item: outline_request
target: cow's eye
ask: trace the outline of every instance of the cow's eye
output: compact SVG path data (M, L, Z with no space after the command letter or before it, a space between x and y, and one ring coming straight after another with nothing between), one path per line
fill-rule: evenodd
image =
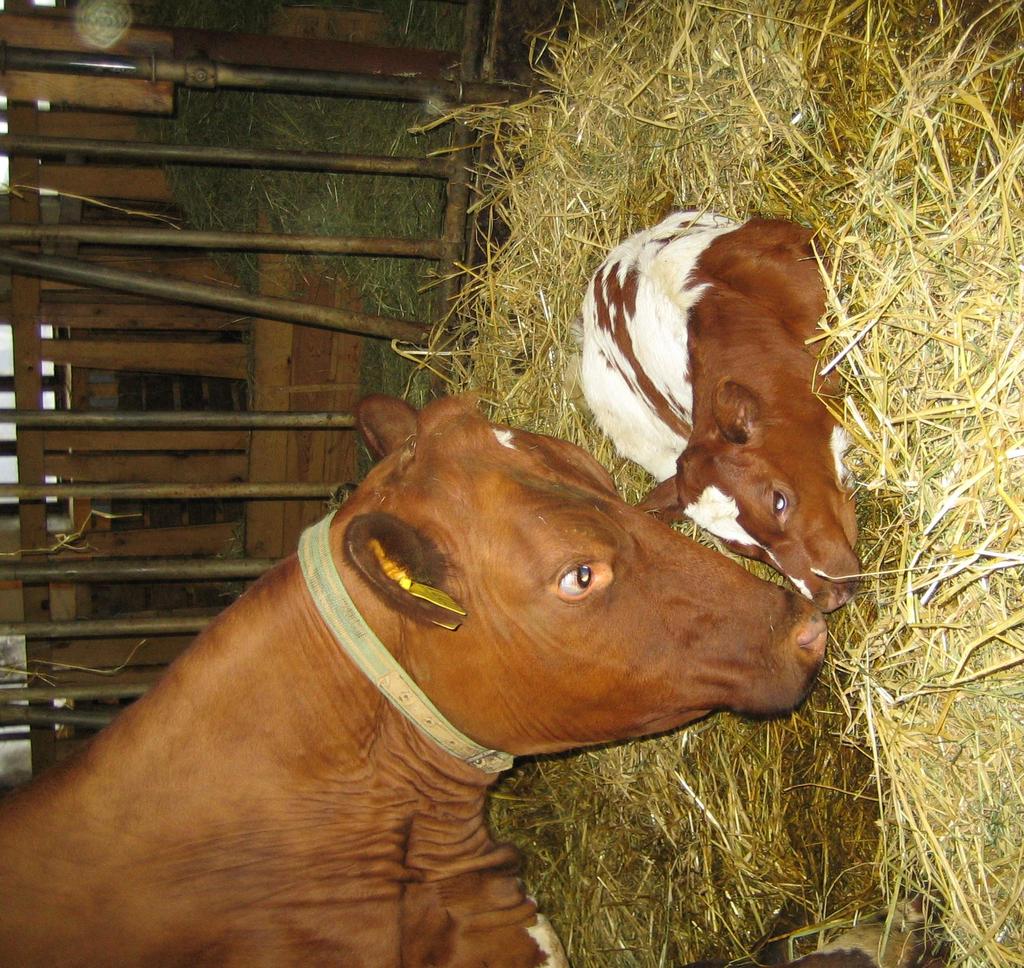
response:
M558 586L560 595L567 600L574 600L586 595L592 586L594 575L591 566L584 564L575 566L565 573L560 580Z
M777 516L781 516L785 514L789 504L787 496L782 491L775 490L772 497L773 503L773 510Z

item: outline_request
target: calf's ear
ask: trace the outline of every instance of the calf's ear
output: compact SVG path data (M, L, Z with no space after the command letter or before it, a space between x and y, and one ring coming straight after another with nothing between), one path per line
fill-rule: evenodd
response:
M760 417L760 399L754 391L735 381L724 379L718 385L713 402L713 414L722 436L731 443L746 444L755 433Z
M661 520L671 521L682 516L682 505L679 494L676 477L672 476L659 484L650 491L638 506L639 510L652 513Z
M344 548L347 558L387 606L417 621L428 622L453 630L458 628L467 612L442 588L448 578L444 557L433 542L411 525L396 516L381 511L356 516L349 524L344 535Z
M401 399L376 394L364 398L357 404L355 412L356 424L368 447L378 460L401 446L416 433L417 411Z

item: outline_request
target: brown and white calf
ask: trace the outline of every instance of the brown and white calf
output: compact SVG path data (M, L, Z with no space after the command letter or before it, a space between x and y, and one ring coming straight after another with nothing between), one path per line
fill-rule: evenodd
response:
M853 549L857 531L854 503L842 460L849 439L812 388L816 359L806 344L824 310L823 288L806 229L789 222L752 219L740 225L718 215L681 212L626 240L611 252L592 279L583 302L581 376L585 397L597 421L621 454L646 468L660 482L643 506L671 516L686 515L737 552L770 564L824 610L833 610L851 598L860 566Z
M622 501L606 471L581 449L561 441L488 423L466 399L437 400L418 413L398 400L377 397L361 404L357 421L380 461L334 518L305 532L299 554L281 562L211 624L150 691L73 758L0 803L0 964L15 966L332 966L390 968L563 965L560 945L517 879L517 851L492 841L484 822L484 796L511 755L551 752L671 729L721 708L771 716L801 702L822 662L827 629L819 612L800 597L763 581ZM382 671L371 678L353 641L369 632Z

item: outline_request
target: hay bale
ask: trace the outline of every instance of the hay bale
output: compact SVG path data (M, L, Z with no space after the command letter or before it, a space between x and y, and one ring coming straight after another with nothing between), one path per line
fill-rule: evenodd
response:
M498 419L572 439L597 454L631 499L651 486L642 471L616 457L564 379L575 348L571 332L587 279L612 244L676 207L699 205L738 218L755 213L797 219L819 232L829 303L819 343L822 363L838 367L846 386L842 417L854 435L865 580L860 598L833 618L830 664L811 702L792 719L760 725L725 715L668 737L526 765L498 790L494 822L528 850L530 884L552 915L577 965L665 965L712 953L738 955L793 917L811 917L822 930L918 890L932 898L960 965L1024 965L1024 714L1022 567L1022 309L1024 138L1020 121L1021 13L1010 3L976 19L916 0L899 5L870 0L840 6L771 0L723 6L655 0L607 13L600 28L547 39L541 92L520 106L466 110L461 116L496 143L480 179L484 265L471 271L456 315L452 386L480 390Z

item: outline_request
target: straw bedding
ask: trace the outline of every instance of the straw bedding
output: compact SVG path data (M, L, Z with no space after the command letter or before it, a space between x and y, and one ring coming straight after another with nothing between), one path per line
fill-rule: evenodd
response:
M735 956L796 924L812 925L794 947L827 937L831 927L878 910L892 913L903 895L923 893L951 944L954 964L1024 965L1024 740L1022 330L1024 247L1021 15L1016 4L961 10L919 1L682 3L650 0L604 10L596 28L573 25L536 45L544 54L536 96L513 107L467 109L461 116L495 144L479 174L481 266L467 271L465 292L443 336L452 388L480 390L496 418L577 441L609 465L627 498L636 498L652 483L601 438L572 384L573 328L586 281L611 245L677 207L700 206L738 218L754 213L795 219L816 229L829 302L818 345L822 367L837 367L846 385L841 416L853 436L865 580L861 596L831 619L831 659L813 698L792 719L754 724L726 714L667 737L524 765L496 793L493 822L529 854L528 883L555 922L576 965L672 965L703 955Z

